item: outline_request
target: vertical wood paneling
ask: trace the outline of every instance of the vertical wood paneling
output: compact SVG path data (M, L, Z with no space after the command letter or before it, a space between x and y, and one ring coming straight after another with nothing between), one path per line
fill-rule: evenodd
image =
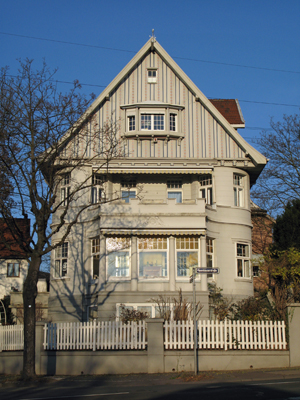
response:
M184 135L184 139L179 147L176 140L170 140L167 144L159 140L157 144L153 145L150 140L144 140L138 143L134 138L129 140L126 149L127 157L201 158L238 158L245 157L244 153L229 135L200 103L195 101L195 97L183 83L180 79L156 53L149 53L137 64L136 68L129 73L111 95L109 101L104 101L96 113L96 120L100 127L112 117L114 122L121 121L122 126L126 125L125 115L120 108L121 105L150 101L156 101L180 105L185 107L181 115L181 131ZM148 84L147 71L149 67L158 68L158 79L156 84ZM102 149L102 141L99 136L98 147L88 147L89 156ZM79 146L74 143L74 153L83 153L86 144L82 140ZM90 140L92 126L87 129L88 135L86 143ZM166 119L165 123L166 128L170 122Z

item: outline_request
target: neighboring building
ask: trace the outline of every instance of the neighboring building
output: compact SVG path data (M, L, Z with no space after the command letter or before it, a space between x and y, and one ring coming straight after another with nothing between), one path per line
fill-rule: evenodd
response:
M4 220L0 219L0 229L1 233L0 238L0 299L1 299L10 294L11 291L22 291L24 281L26 277L28 268L28 263L24 253L12 235ZM14 221L23 235L24 243L30 239L30 219L15 218Z
M266 159L240 136L236 129L244 127L244 120L237 100L208 100L159 44L152 37L94 102L83 117L83 121L92 129L91 116L102 126L111 118L120 124L119 141L127 156L113 160L103 173L98 170L101 161L94 158L94 146L101 146L101 139L88 149L90 160L78 171L64 171L61 190L62 197L74 185L90 176L92 188L85 191L72 205L73 210L87 204L92 204L82 214L64 244L51 253L51 284L49 302L49 315L53 321L86 320L90 317L104 319L118 315L120 304L146 311L154 318L157 312L153 300L161 295L173 298L181 287L184 298L191 299L192 287L189 277L193 266L219 268L219 274L201 274L196 280L197 298L204 305L202 317L208 317L208 281L214 282L223 289L223 295L238 299L253 295L251 260L251 231L250 190L266 163ZM55 229L59 215L52 219L52 228ZM74 154L78 154L78 143L74 140ZM54 244L62 237L57 234L53 239Z
M254 289L262 289L267 287L266 283L268 278L266 273L261 274L260 267L262 263L263 257L268 251L269 247L273 241L273 226L275 222L274 218L273 218L267 214L266 210L263 210L252 201L251 202L251 216L253 228L252 233L252 261L253 275Z

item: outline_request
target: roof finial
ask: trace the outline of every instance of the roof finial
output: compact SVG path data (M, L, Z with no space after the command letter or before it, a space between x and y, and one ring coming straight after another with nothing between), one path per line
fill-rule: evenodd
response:
M154 29L152 29L152 36L148 36L152 39L151 41L153 44L156 40L156 38L154 34Z

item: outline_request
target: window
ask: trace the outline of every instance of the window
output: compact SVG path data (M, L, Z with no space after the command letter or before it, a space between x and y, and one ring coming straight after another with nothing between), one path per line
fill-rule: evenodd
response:
M253 277L259 277L260 275L259 265L253 265Z
M170 113L170 127L169 125L170 131L176 131L176 125L177 115L172 113Z
M177 273L177 277L189 277L191 274L190 268L199 266L198 262L199 258L199 239L195 237L180 237L176 239L176 253Z
M107 261L107 277L114 277L112 278L120 277L125 278L130 276L129 270L130 266L130 252L129 254L130 246L130 239L128 238L111 237L106 239Z
M91 198L92 204L96 204L101 202L101 198L102 200L104 198L103 181L103 176L100 174L96 174L96 173L92 175L92 191Z
M206 239L206 267L210 269L213 268L214 268L213 251L213 240L211 239ZM213 277L213 274L207 274L208 279Z
M135 129L135 116L129 116L128 119L128 130L130 131L134 131Z
M200 175L199 179L200 187L200 197L205 199L207 204L211 205L213 204L212 187L212 175L210 174L203 174L205 175Z
M70 186L71 174L69 173L65 173L67 174L62 175L61 180L61 201L62 205L66 206L68 201L69 201L70 191Z
M63 243L62 245L58 246L55 250L55 276L58 277L63 277L67 275L68 254L68 243Z
M182 191L168 190L168 198L170 199L175 198L177 203L182 203ZM168 180L167 183L167 188L170 189L182 188L182 181L180 180Z
M100 239L98 238L92 240L92 277L93 279L97 279L99 276L99 271L100 253Z
M156 83L157 81L157 70L155 69L150 69L147 71L148 75L148 83Z
M164 114L141 114L141 130L155 130L162 131L165 129L164 126Z
M234 206L241 207L245 206L244 205L243 191L244 187L244 177L238 174L233 174L233 180L234 200Z
M123 309L127 309L131 310L140 311L146 313L147 313L149 318L161 318L163 314L168 315L169 313L170 319L173 319L173 313L174 305L175 304L171 303L167 305L162 303L160 307L156 304L151 303L147 302L149 303L117 303L116 306L116 317L118 321L120 317Z
M121 198L127 203L129 203L131 198L136 198L136 190L132 190L132 188L136 188L136 180L134 179L130 179L122 181L121 182L121 189L122 187L121 194ZM127 190L126 190L122 188L127 188Z
M236 245L237 265L237 276L239 277L250 278L250 266L249 249L249 245L237 243Z
M18 263L8 263L7 266L7 277L19 277L20 275L20 264Z
M139 278L149 279L166 278L168 274L167 273L167 262L168 242L167 238L157 237L148 237L144 238L138 238L139 272Z

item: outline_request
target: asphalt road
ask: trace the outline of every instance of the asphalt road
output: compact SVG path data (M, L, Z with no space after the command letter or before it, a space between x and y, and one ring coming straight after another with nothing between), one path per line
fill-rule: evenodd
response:
M0 399L11 400L62 400L66 399L85 400L107 399L112 400L139 400L148 399L165 400L169 399L204 400L251 400L279 399L284 400L300 400L300 370L290 370L270 371L247 371L218 373L214 372L200 373L196 381L193 376L188 374L179 376L173 374L155 375L99 376L60 377L44 378L37 382L25 384L17 379L8 380L2 379L0 390Z

